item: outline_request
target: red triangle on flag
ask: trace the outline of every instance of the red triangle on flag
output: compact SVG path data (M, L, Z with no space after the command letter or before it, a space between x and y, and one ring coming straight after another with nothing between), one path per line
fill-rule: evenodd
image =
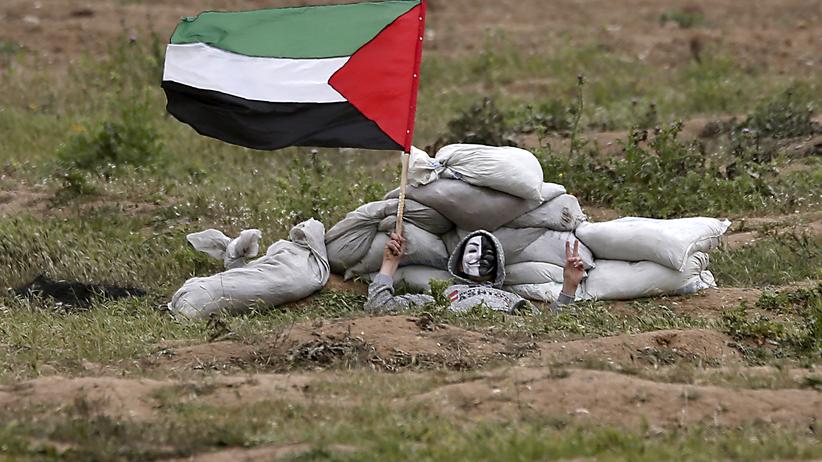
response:
M414 128L414 120L418 87L425 14L425 4L421 4L399 17L375 37L352 55L348 62L331 77L329 84L342 95L367 118L372 120L392 139L409 151Z

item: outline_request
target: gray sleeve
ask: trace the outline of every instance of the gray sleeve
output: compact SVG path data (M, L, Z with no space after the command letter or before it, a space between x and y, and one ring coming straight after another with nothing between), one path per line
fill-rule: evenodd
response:
M565 293L561 291L558 298L551 304L550 308L551 312L556 313L561 311L562 307L566 305L573 304L575 300L573 296L566 295Z
M434 302L433 296L422 294L415 294L398 296L394 295L393 281L391 277L383 274L376 274L368 288L368 298L364 306L365 311L371 313L385 313L403 311L407 310L416 306L420 306Z

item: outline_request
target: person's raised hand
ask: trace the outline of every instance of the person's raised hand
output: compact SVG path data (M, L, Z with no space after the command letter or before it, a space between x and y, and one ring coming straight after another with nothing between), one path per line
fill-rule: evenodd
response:
M392 233L384 248L383 261L381 268L380 273L393 277L399 265L401 259L405 252L406 239L397 233Z
M563 270L563 292L567 295L572 296L575 294L578 287L584 277L584 267L582 259L579 255L579 241L575 239L572 251L570 241L565 241L565 262Z

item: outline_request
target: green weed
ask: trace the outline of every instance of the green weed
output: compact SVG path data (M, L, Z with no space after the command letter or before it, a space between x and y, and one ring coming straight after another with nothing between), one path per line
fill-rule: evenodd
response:
M813 121L814 107L802 95L802 88L792 87L774 97L759 104L754 110L737 129L747 129L755 132L758 137L768 137L776 139L781 139L808 136L822 131L822 127Z
M711 254L711 269L714 273L720 286L747 287L760 287L786 284L792 282L822 278L822 270L818 263L822 257L822 237L796 231L781 233L774 231L767 231L765 237L751 244L737 249L721 250Z
M52 413L36 410L27 410L0 424L0 445L5 455L17 460L143 460L193 456L225 448L288 447L299 441L306 447L291 455L297 460L373 461L406 459L412 453L421 460L440 461L467 460L475 461L592 458L599 460L733 460L810 459L821 455L817 441L813 437L755 427L720 429L698 426L649 436L647 429L630 430L606 426L587 428L570 424L567 419L552 417L522 417L516 420L465 422L424 405L408 405L394 413L374 397L390 395L386 387L396 388L396 381L419 381L398 376L388 384L371 374L360 376L356 385L348 389L335 388L335 393L349 402L367 399L355 406L326 405L322 400L303 403L267 400L246 408L214 406L196 402L171 402L161 408L162 420L139 421L109 416L102 412L102 403L81 399Z
M496 146L517 146L513 127L507 119L507 115L497 107L492 99L485 97L481 102L477 103L466 109L447 124L447 133L436 142L434 146L440 146L457 143L482 144Z
M67 169L76 169L99 172L106 176L112 176L118 167L125 165L142 166L151 165L165 157L165 149L159 134L152 121L148 106L144 102L122 108L117 119L104 122L99 127L88 129L83 127L80 133L74 135L57 151L57 160Z
M752 349L742 348L748 355L749 359L758 362L770 358L793 358L809 361L818 361L822 356L822 285L811 289L799 289L782 293L764 293L757 302L755 306L775 312L771 314L751 313L745 302L736 309L723 313L721 324L726 332L735 339L753 345Z
M681 10L675 10L667 11L661 14L659 19L660 23L664 24L668 22L674 22L681 28L686 29L701 25L705 22L704 14L700 11L696 9L685 9Z
M588 203L602 204L630 214L663 218L693 214L716 215L732 211L761 209L772 201L773 192L758 164L746 164L745 169L733 173L732 177L722 173L721 166L709 158L698 143L682 141L678 138L682 128L679 123L657 130L650 139L647 131L632 131L624 143L624 156L602 158L592 149L569 158L546 149L538 152L548 181L555 179L564 184L568 190Z

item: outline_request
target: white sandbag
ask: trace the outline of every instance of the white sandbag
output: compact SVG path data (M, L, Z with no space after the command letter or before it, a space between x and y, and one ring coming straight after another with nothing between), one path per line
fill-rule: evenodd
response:
M706 253L698 252L691 255L686 261L684 271L677 271L650 261L632 262L609 260L597 260L597 267L591 270L582 285L584 298L606 300L624 300L669 294L681 294L694 293L703 289L716 286L713 276L707 269L709 259Z
M570 242L572 246L576 239L573 233L550 230L542 228L522 228L518 229L503 227L493 233L502 244L507 265L524 262L545 262L564 267L565 259L565 241ZM585 269L589 269L595 266L593 255L589 249L580 241L579 254L582 259Z
M539 262L524 262L506 265L505 269L506 273L505 284L510 285L533 284L540 284L552 282L561 284L563 281L563 267L551 263Z
M242 268L231 269L213 276L189 279L174 295L168 307L175 316L192 319L203 319L216 312L243 313L255 304L277 305L302 299L321 289L328 281L330 271L324 241L324 225L312 219L295 226L289 233L290 241L280 240L269 247L265 255Z
M256 229L243 230L238 237L232 240L221 232L215 229L209 229L204 231L187 235L187 241L197 250L205 253L214 258L223 260L225 269L244 267L248 258L256 257L259 252L259 242L261 238L261 232Z
M444 234L454 228L454 224L437 211L432 208L419 203L413 200L406 200L403 222L411 224L421 229L433 234ZM380 222L378 226L378 230L384 232L393 232L396 228L396 206L393 211Z
M473 231L479 229L492 231L539 205L539 203L533 202L501 192L486 188L474 186L459 180L447 179L441 179L420 187L408 187L406 194L407 198L434 209L460 228ZM399 195L399 189L387 193L386 199L396 199Z
M438 236L421 229L409 223L404 225L404 230L403 234L406 240L406 251L400 262L400 266L415 265L423 265L431 267L445 269L447 268L448 254L444 244ZM361 261L354 265L345 272L345 279L350 279L355 276L368 274L379 271L382 261L385 245L389 239L387 233L377 233L368 251Z
M540 284L528 284L508 285L503 287L503 289L509 291L529 300L547 303L553 303L558 298L563 286L562 282L549 282ZM581 287L575 295L575 300L580 300L584 298Z
M419 186L427 184L437 179L442 167L439 162L429 157L427 153L417 148L412 146L409 159L408 174L408 184L412 186Z
M450 256L454 252L456 248L460 243L463 237L469 233L466 231L455 228L450 231L440 236L446 248L447 254Z
M496 147L467 144L456 144L443 147L437 152L435 159L451 174L455 177L473 185L485 187L510 194L517 197L540 202L544 200L541 193L543 178L543 172L540 163L533 154L523 149L511 147Z
M393 229L396 218L398 199L391 199L366 204L349 213L326 234L326 242L329 260L332 270L338 274L342 274L363 259L368 252L380 227L386 230ZM454 225L437 211L412 200L406 200L405 221L435 234L447 232Z
M665 220L633 217L628 217L600 223L581 223L575 231L576 236L592 250L597 259L633 261L651 261L675 270L683 271L690 255L696 252L709 252L719 245L720 239L730 226L730 221L701 217Z
M404 286L405 289L412 292L421 293L429 291L430 287L430 280L442 280L449 281L453 279L450 273L444 270L421 265L412 265L410 266L400 267L395 274L394 279L394 287L400 287ZM375 272L363 277L371 282L377 273Z
M524 214L504 226L514 228L527 228L531 227L542 228L546 228L559 231L574 231L580 223L584 222L588 219L583 212L576 197L566 194L560 196L545 202L540 206Z

